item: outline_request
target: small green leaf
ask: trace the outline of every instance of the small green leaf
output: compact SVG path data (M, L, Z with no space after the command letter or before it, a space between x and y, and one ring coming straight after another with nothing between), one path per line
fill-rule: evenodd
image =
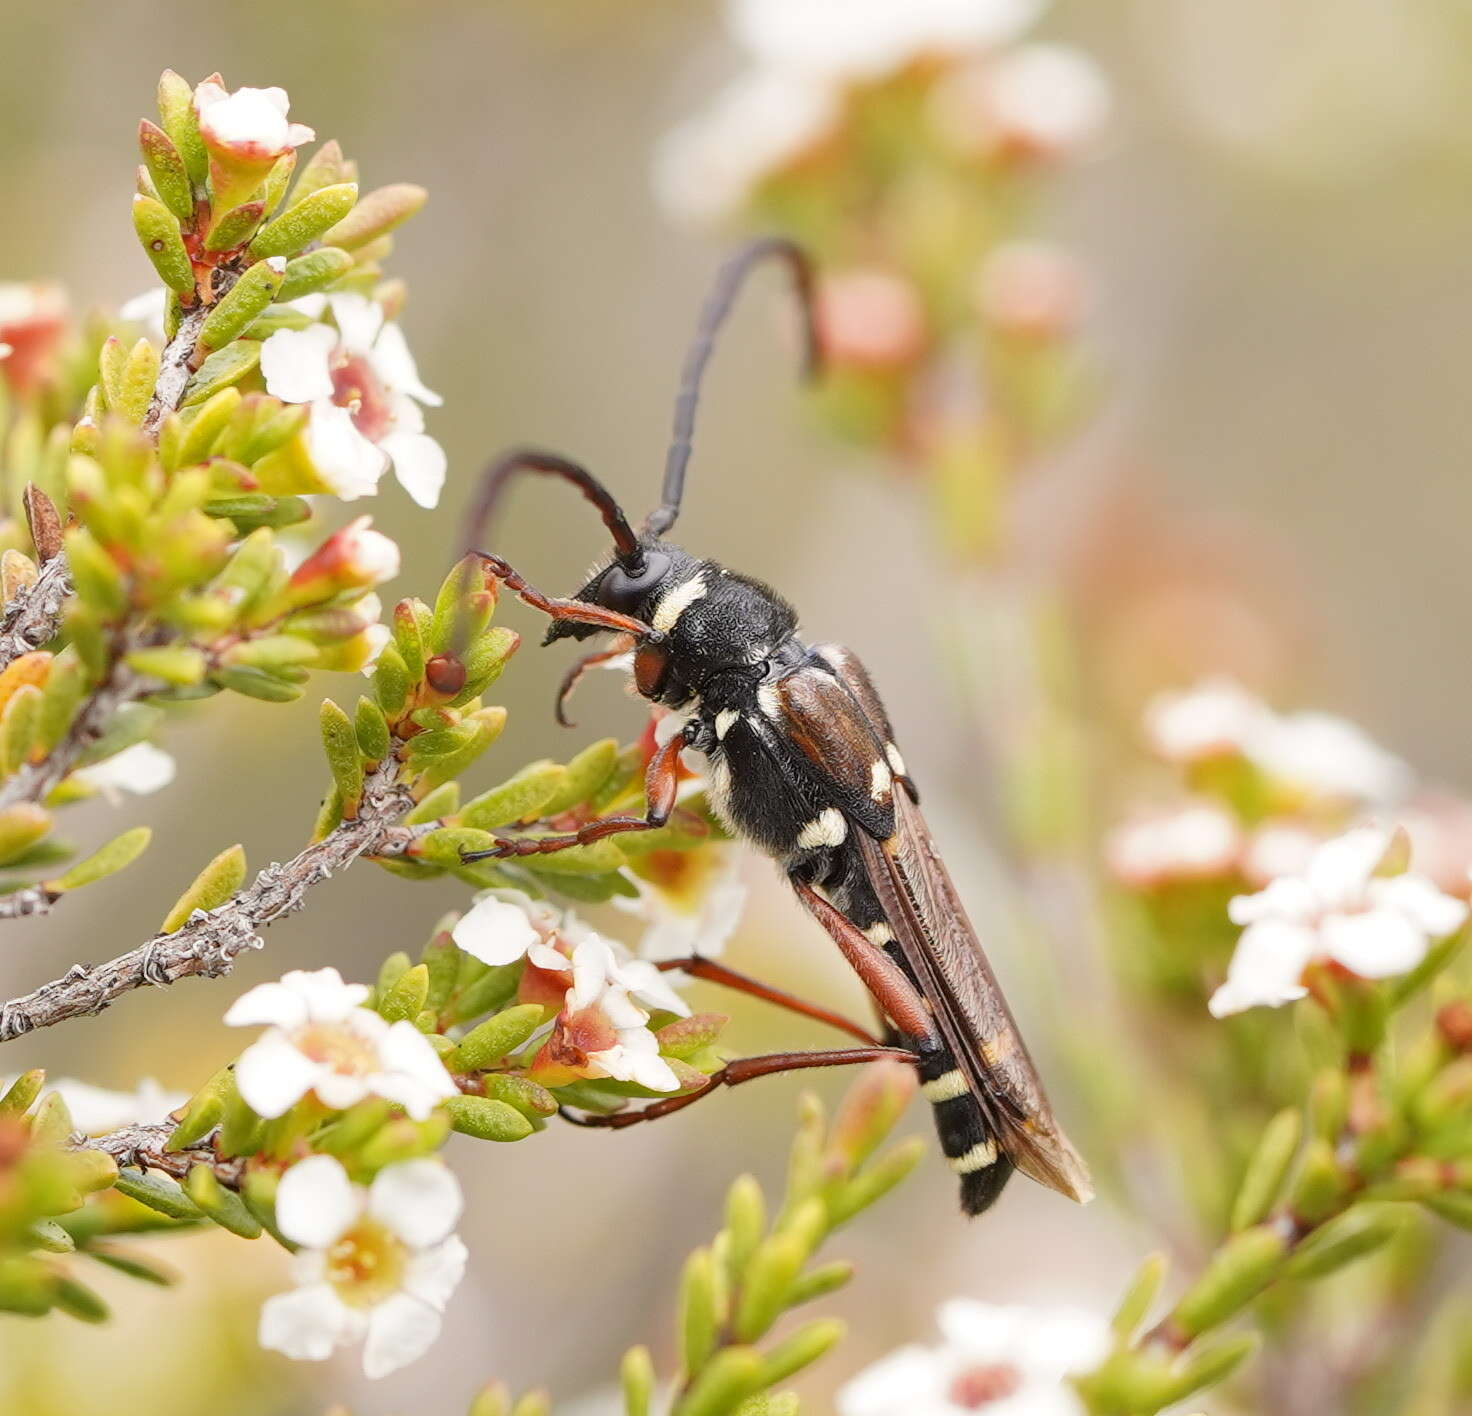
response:
M238 891L244 882L247 869L246 855L242 845L235 844L222 851L208 863L170 909L161 926L161 932L170 933L182 927L196 910L209 911L224 903Z
M186 407L205 402L220 391L239 383L251 374L259 364L260 346L258 340L238 339L226 347L210 354L199 367L186 386L183 403Z
M443 1104L455 1131L482 1139L499 1142L514 1142L531 1135L534 1129L533 1123L517 1109L502 1101L484 1097L461 1095L449 1099Z
M587 801L612 773L618 764L619 746L615 739L609 738L593 743L575 756L566 766L566 776L559 790L539 806L542 814L549 817L555 816Z
M171 685L189 686L202 682L208 666L203 652L191 646L175 644L135 650L126 655L127 664L145 678L156 679Z
M493 1066L506 1056L522 1047L543 1023L546 1017L546 1009L538 1004L527 1004L507 1009L481 1023L458 1042L456 1053L456 1069L467 1072L481 1071Z
M760 1352L749 1346L732 1346L721 1349L695 1378L686 1394L674 1408L673 1416L728 1416L739 1403L762 1387L765 1374L765 1361Z
M715 1352L726 1317L721 1285L718 1279L716 1263L710 1249L698 1248L691 1254L685 1264L681 1284L679 1302L682 1366L687 1373L699 1372Z
M335 247L323 247L299 256L289 261L283 282L276 296L278 301L287 302L330 288L353 268L353 257L347 252Z
M48 883L48 888L57 892L64 892L95 883L121 871L134 862L144 852L151 840L151 827L139 826L124 832L92 854L73 866L58 878Z
M182 157L175 143L160 127L145 119L140 122L139 143L141 152L156 192L172 214L186 227L192 225L194 217L194 200L192 186Z
M1226 1240L1213 1256L1202 1273L1177 1303L1168 1321L1186 1337L1193 1338L1224 1323L1255 1298L1280 1269L1287 1249L1287 1242L1283 1235L1269 1226L1258 1226L1239 1233Z
M1261 1221L1268 1213L1279 1195L1302 1138L1304 1117L1297 1107L1289 1107L1279 1112L1266 1126L1245 1172L1233 1205L1231 1224L1233 1230L1246 1229Z
M382 709L372 699L360 695L355 712L355 730L359 751L368 762L378 762L390 755L393 745L388 723Z
M1136 1271L1112 1318L1111 1325L1115 1336L1123 1342L1130 1342L1157 1300L1168 1269L1168 1259L1163 1253L1155 1253L1147 1257Z
M246 1239L256 1239L262 1232L262 1224L250 1211L238 1194L225 1188L208 1164L198 1163L191 1168L184 1184L184 1191L204 1215L228 1231Z
M159 200L138 194L133 200L133 219L135 231L145 253L165 285L181 295L193 293L195 286L193 268L184 244L177 219Z
M39 805L23 802L0 810L0 865L14 860L48 833L52 824L51 815Z
M203 185L208 169L208 156L200 136L192 86L173 70L165 70L158 84L157 100L162 126L180 155L188 175L194 184Z
M263 200L252 200L243 203L221 214L213 224L204 242L205 249L212 252L232 251L245 244L256 230L264 216L266 208Z
M766 1386L774 1386L786 1380L822 1357L842 1340L846 1330L843 1322L833 1319L821 1319L808 1323L767 1353L764 1380Z
M354 251L390 231L420 210L429 196L423 188L412 184L402 183L378 188L362 197L343 220L323 233L324 244Z
M429 991L429 972L426 965L419 964L405 970L386 991L379 996L376 1010L389 1022L414 1019L423 1010Z
M145 1172L123 1169L119 1174L114 1186L118 1192L158 1213L175 1220L199 1220L204 1218L200 1209L176 1183L152 1172Z
M251 255L258 258L293 255L323 235L328 229L344 219L352 209L357 197L357 184L348 182L334 184L320 188L295 203L261 229L251 244Z
M656 1376L649 1349L640 1345L626 1351L620 1367L620 1378L626 1416L650 1416L652 1399L656 1381Z
M325 699L320 708L320 728L328 764L343 803L345 817L355 817L363 786L364 766L353 724L345 712L332 699Z
M274 299L284 278L285 262L277 257L261 261L247 269L230 289L214 306L201 327L197 348L203 351L218 351L235 339Z

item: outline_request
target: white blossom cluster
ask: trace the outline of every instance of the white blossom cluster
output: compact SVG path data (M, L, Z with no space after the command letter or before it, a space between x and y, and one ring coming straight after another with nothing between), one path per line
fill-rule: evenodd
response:
M963 155L1012 151L1053 158L1076 150L1099 131L1110 101L1103 75L1085 55L1059 44L1014 44L1042 7L1038 0L765 0L727 0L727 29L752 63L702 111L671 131L656 151L653 174L657 197L675 217L704 224L735 214L761 181L801 161L833 138L843 119L845 94L854 86L882 80L918 62L941 61L949 70L934 91L930 118L936 137Z

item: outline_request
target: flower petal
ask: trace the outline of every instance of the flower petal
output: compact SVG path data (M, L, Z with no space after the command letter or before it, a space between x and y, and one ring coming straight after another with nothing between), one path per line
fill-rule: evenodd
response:
M523 957L540 936L523 908L493 895L481 896L452 929L452 939L459 948L484 963L494 966L510 964Z
M401 329L395 322L384 324L373 347L371 361L375 370L388 387L409 396L430 407L442 406L442 398L424 386L419 377L418 370Z
M356 1027L360 1020L378 1017L360 1008L369 995L370 989L365 985L345 982L337 968L326 967L318 970L292 970L283 975L281 982L300 996L306 1004L307 1014L312 1021L333 1022L349 1019Z
M1392 832L1380 827L1368 826L1353 829L1324 843L1314 854L1305 873L1305 879L1327 908L1336 909L1356 904L1364 899L1371 878L1392 846Z
M1278 1006L1305 996L1306 992L1299 979L1314 953L1317 938L1314 931L1304 926L1273 919L1266 919L1248 926L1240 938L1229 966L1227 980L1212 996L1209 1005L1212 1016L1221 1017L1258 1005Z
M329 295L328 302L341 337L341 344L350 352L366 356L372 354L375 341L383 324L383 309L378 303L360 294L346 292Z
M369 1188L368 1205L370 1212L411 1248L422 1249L437 1245L451 1234L463 1210L463 1197L459 1183L452 1171L440 1161L424 1158L388 1166L378 1174Z
M305 1000L298 991L279 981L257 985L237 999L224 1016L224 1022L230 1026L249 1026L272 1025L287 1028L299 1027L307 1021L308 1013Z
M1416 967L1426 955L1428 944L1427 935L1402 913L1392 909L1375 909L1353 914L1331 914L1321 923L1320 934L1325 951L1337 962L1361 978L1378 979L1401 975Z
M326 401L313 402L306 438L309 455L319 475L337 496L344 500L353 500L376 493L378 483L388 466L387 456L358 430L349 411Z
M265 1119L274 1119L281 1116L314 1087L324 1070L295 1047L284 1032L273 1028L243 1052L234 1069L235 1083L241 1097L252 1110Z
M426 1352L438 1336L442 1323L440 1315L435 1309L417 1298L401 1291L370 1311L363 1357L363 1371L371 1379L378 1379L414 1361Z
M407 1262L403 1285L404 1289L439 1311L443 1311L452 1293L462 1279L468 1260L468 1250L458 1236L452 1234L440 1244L414 1253Z
M387 434L379 442L379 447L390 459L397 479L418 506L431 510L437 506L446 479L448 460L443 448L435 439L423 433L396 431Z
M258 1341L262 1347L280 1352L293 1359L319 1361L327 1359L336 1347L354 1342L367 1326L364 1315L344 1304L331 1287L323 1283L272 1296L262 1304L258 1330Z
M277 1224L283 1235L294 1242L315 1249L329 1249L353 1224L363 1209L364 1199L361 1191L351 1183L341 1163L329 1155L313 1155L288 1168L278 1184L275 1202Z
M1448 935L1461 927L1468 917L1468 906L1464 901L1442 892L1428 879L1422 875L1407 874L1371 882L1370 897L1374 904L1399 911L1431 937L1438 938Z
M269 394L289 403L308 403L331 399L334 391L329 358L337 345L337 333L324 325L314 324L303 330L281 329L271 334L260 347L260 368Z

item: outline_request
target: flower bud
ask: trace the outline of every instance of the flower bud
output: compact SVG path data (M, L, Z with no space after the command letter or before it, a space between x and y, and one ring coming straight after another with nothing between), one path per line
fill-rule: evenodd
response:
M371 529L371 517L358 518L331 536L299 566L291 578L287 593L292 603L299 606L324 601L351 590L368 590L399 575L400 553L396 543L386 536Z

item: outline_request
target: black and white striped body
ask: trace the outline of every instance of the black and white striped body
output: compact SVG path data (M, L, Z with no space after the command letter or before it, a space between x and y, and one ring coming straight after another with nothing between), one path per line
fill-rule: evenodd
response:
M775 858L794 882L816 888L876 946L885 949L923 995L923 985L905 958L871 880L859 837L884 845L896 833L895 792L914 793L878 697L857 659L838 645L806 646L797 636L793 611L767 588L706 562L691 562L686 573L672 579L649 609L651 623L666 634L670 672L656 697L682 716L690 745L705 755L711 807L728 827ZM892 1039L917 1052L923 1093L933 1106L942 1149L961 1182L962 1208L973 1215L991 1205L1012 1172L968 1079L939 1031L915 1037L891 1029ZM848 726L840 745L815 743L805 728L823 713L825 700L839 710L828 718ZM734 643L744 648L739 660L729 650Z

